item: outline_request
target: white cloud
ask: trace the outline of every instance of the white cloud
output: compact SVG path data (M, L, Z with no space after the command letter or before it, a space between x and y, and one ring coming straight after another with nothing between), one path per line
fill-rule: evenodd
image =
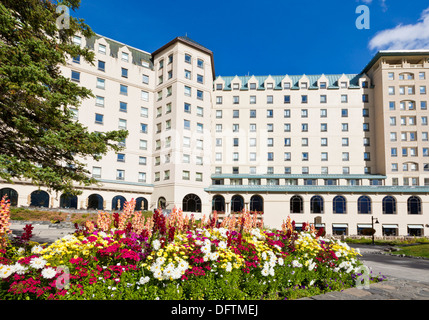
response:
M418 23L406 25L399 25L394 28L381 31L376 34L369 42L369 48L372 50L376 49L379 50L401 50L424 49L429 49L429 7L422 12L420 19L416 22Z

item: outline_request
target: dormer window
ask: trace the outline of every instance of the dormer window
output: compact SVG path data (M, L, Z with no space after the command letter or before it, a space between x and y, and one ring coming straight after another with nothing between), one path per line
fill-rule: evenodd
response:
M320 82L319 87L321 89L326 89L327 86L326 82Z
M285 82L283 86L285 90L286 89L290 89L290 86L291 88L290 82Z
M121 59L123 61L128 62L129 60L129 54L125 52L122 52Z
M220 82L219 84L216 84L216 90L222 90L223 86Z
M256 83L250 83L250 89L252 90L256 90Z
M306 83L308 82L302 82L301 85L301 89L307 89L308 84Z
M267 89L273 89L273 83L267 83Z
M239 90L239 83L234 83L233 86L233 90Z
M347 82L341 82L341 88L347 88Z

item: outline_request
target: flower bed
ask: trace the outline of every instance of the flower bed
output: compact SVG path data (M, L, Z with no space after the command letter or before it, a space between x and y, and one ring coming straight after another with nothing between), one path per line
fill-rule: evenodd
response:
M180 209L174 209L168 217L163 216L157 209L152 217L145 217L139 212L134 211L135 201L127 202L123 212L111 214L100 212L96 220L77 227L76 232L59 239L49 246L31 242L31 226L27 226L20 240L3 240L1 248L0 271L0 299L179 299L183 300L194 299L216 300L233 299L293 299L346 288L354 285L361 263L357 258L359 253L338 240L322 238L322 229L317 232L309 225L305 223L301 232L295 230L293 221L288 218L280 230L265 230L256 215L244 212L237 216L229 216L218 222L216 212L211 218L196 222L193 217L184 216ZM6 218L8 209L6 202L2 202L1 211ZM3 236L7 234L7 220L5 217L2 230Z

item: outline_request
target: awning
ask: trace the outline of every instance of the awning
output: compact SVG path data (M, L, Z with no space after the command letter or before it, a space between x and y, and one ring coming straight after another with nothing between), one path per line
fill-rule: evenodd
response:
M398 225L392 224L386 224L381 227L385 228L398 228Z
M295 227L302 227L303 225L303 223L295 223Z
M424 229L423 225L408 225L408 228L415 229Z
M324 228L325 226L325 224L315 224L315 227L318 228Z
M349 226L346 224L332 224L332 227L337 228L346 228Z
M372 225L370 224L358 224L357 227L360 228L372 228Z

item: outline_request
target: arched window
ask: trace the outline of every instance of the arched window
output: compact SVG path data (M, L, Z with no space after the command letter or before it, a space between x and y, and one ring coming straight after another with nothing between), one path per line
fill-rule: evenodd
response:
M303 200L301 196L295 195L290 200L290 212L293 213L303 213Z
M201 212L201 200L197 195L193 194L189 194L185 196L182 201L182 210L185 212Z
M223 196L219 195L214 195L212 199L212 211L223 212L225 212L225 200Z
M313 196L310 201L310 205L311 213L323 213L324 211L324 201L322 197L317 195L318 196Z
M42 190L36 190L31 193L31 199L30 206L41 207L49 207L49 198L50 198L48 193Z
M142 197L138 197L136 200L136 204L135 209L137 211L139 211L144 210L142 211L148 210L148 202L146 198Z
M126 201L126 198L120 195L116 195L112 200L112 210L123 210L124 205Z
M347 212L346 207L346 200L344 196L336 196L333 200L333 212L339 214L343 214Z
M62 194L60 198L60 208L72 208L77 209L78 203L78 199L76 195L64 194Z
M387 196L383 198L382 203L383 210L383 214L396 214L396 200L394 197L390 196Z
M250 211L253 212L263 212L263 200L262 196L258 195L253 195L250 200Z
M234 195L231 199L231 212L241 212L244 208L244 200L241 196L237 195Z
M166 199L164 197L160 197L158 200L157 208L160 209L166 209L167 203L166 204Z
M9 200L11 206L17 206L18 202L18 195L17 191L11 188L4 188L0 190L0 198L1 200L4 196L8 196L6 200Z
M415 196L412 196L408 198L407 203L408 210L408 214L421 214L421 200L419 197Z
M360 196L358 200L358 213L361 214L371 214L371 198L367 196Z
M88 202L87 209L90 210L102 210L104 209L103 202L104 202L103 197L98 194L91 194L88 198Z

